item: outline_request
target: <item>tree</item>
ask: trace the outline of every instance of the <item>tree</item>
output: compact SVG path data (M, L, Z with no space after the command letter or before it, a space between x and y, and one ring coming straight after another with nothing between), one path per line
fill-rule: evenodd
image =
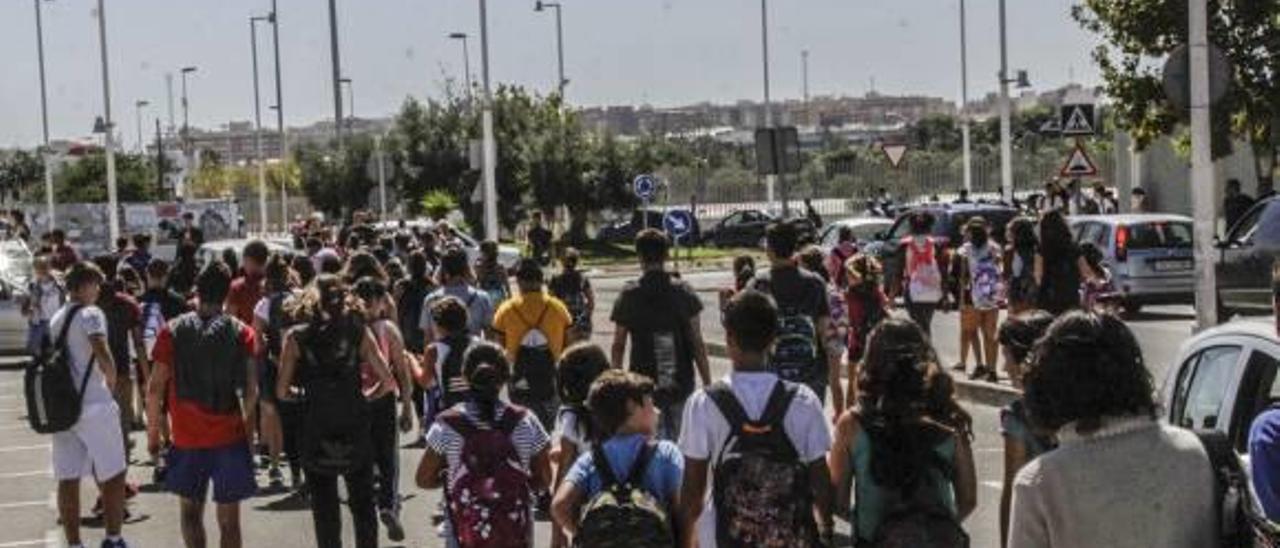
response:
M95 152L67 164L57 175L54 182L56 199L63 203L81 203L106 202L108 198L106 184L106 165L104 153ZM118 199L123 202L145 202L157 200L161 195L154 167L146 156L128 153L116 153L115 160Z
M24 150L18 150L9 157L0 161L0 198L5 197L16 196L25 189L43 179L44 175L44 166L38 155Z
M1169 105L1161 81L1159 65L1150 62L1166 56L1187 40L1187 2L1161 0L1085 0L1073 8L1073 16L1085 29L1098 35L1104 42L1095 49L1093 56L1101 70L1107 94L1115 101L1115 123L1131 132L1139 146L1145 147L1158 137L1172 133L1181 121L1181 115ZM1263 168L1262 160L1275 158L1280 140L1280 2L1261 0L1209 0L1209 39L1223 50L1232 67L1233 86L1214 110L1214 157L1230 153L1230 136L1242 138L1250 144L1257 160L1260 191L1271 190L1274 175Z
M306 146L298 149L296 158L301 170L301 189L313 206L331 216L344 216L367 205L368 197L376 182L369 177L367 168L373 149L372 139L366 136L349 139L343 151L333 151L313 146Z

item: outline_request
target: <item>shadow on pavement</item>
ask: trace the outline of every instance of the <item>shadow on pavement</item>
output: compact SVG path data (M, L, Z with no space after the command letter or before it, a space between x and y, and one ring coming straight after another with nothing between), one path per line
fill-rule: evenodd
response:
M295 491L282 498L267 503L267 504L253 507L256 510L260 510L276 512L295 511L304 511L310 509L310 503L306 496L300 493Z

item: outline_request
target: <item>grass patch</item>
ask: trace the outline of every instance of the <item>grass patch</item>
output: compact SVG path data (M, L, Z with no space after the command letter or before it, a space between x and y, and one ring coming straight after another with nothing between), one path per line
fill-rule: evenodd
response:
M584 265L597 267L624 264L633 264L636 260L634 251L631 246L600 242L592 242L579 248ZM684 247L672 249L673 260L678 252L678 259L682 264L691 263L696 264L723 260L727 261L744 254L751 255L756 258L757 264L764 260L764 254L760 250L752 249L720 248L696 246L691 248Z

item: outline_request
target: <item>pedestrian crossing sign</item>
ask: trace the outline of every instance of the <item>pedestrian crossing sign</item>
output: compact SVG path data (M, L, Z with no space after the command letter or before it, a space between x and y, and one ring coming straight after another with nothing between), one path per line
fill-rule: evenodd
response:
M1089 157L1082 144L1077 144L1068 158L1066 163L1061 170L1061 175L1065 177L1079 177L1096 176L1098 173L1097 167Z
M1063 105L1061 112L1060 120L1061 134L1065 136L1081 136L1094 135L1096 131L1094 120L1094 106L1086 104Z

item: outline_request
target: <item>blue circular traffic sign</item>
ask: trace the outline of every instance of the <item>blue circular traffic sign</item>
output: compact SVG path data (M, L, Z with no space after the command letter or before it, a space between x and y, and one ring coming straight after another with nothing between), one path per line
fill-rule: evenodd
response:
M671 210L666 212L663 218L663 225L665 230L673 239L678 241L681 238L689 235L694 230L694 220L691 212L687 210Z
M633 188L636 195L643 200L651 200L656 193L657 185L656 181L652 175L643 174L636 177L633 182Z

